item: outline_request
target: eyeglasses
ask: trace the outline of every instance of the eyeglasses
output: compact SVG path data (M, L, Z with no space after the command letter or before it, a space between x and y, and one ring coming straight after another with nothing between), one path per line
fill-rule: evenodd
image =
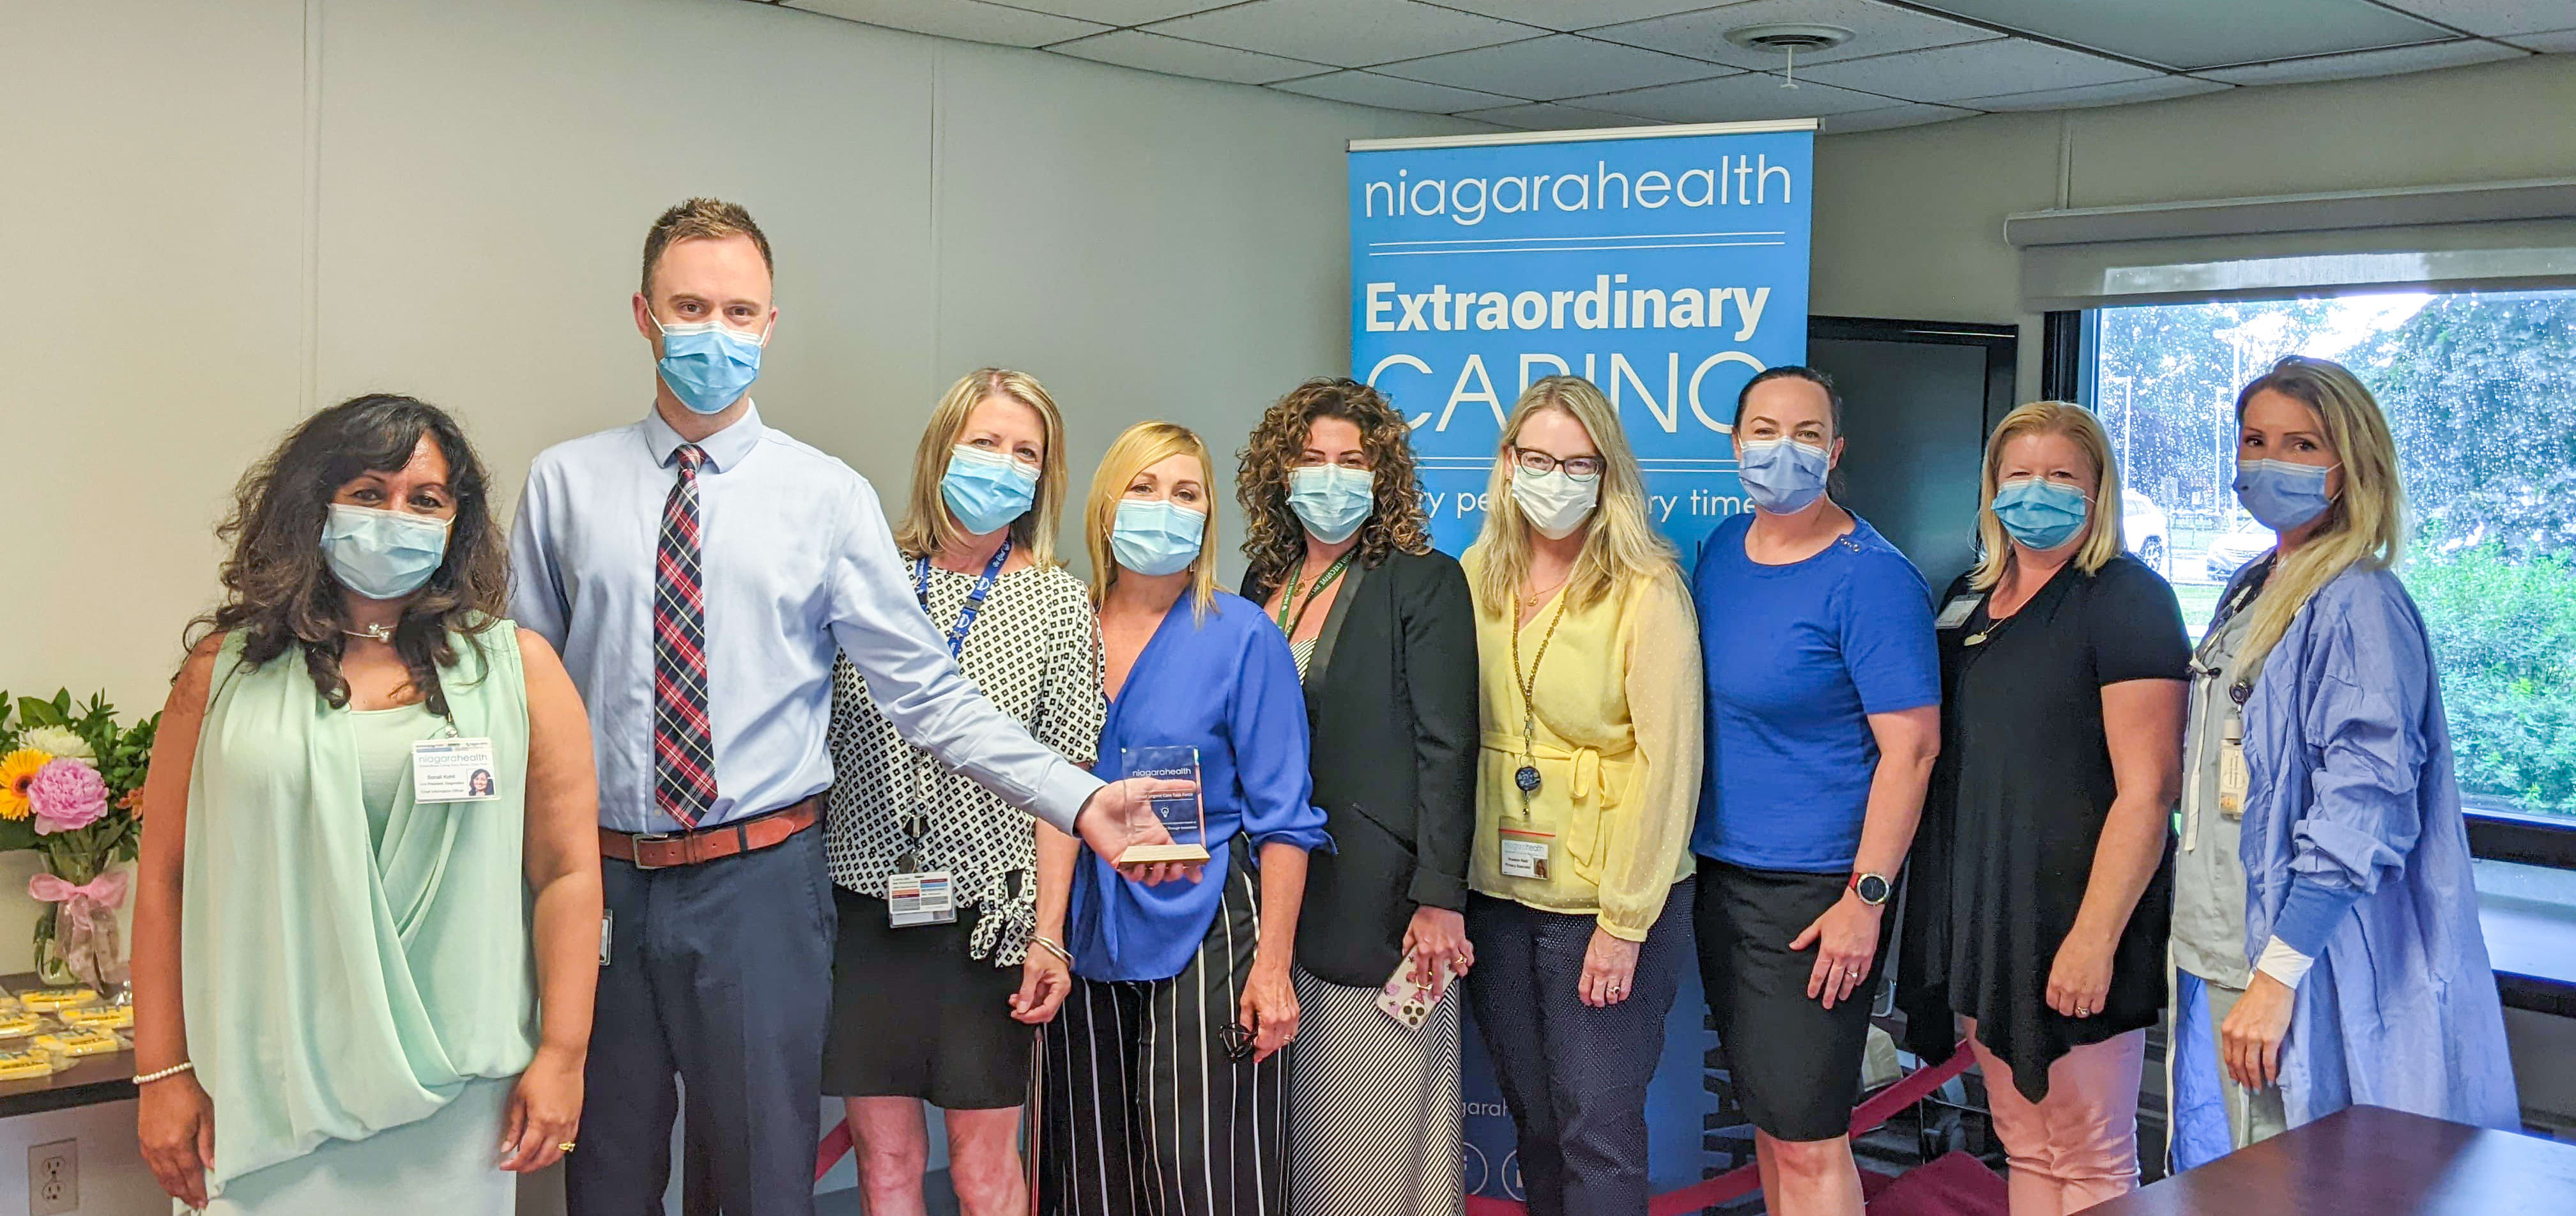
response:
M1535 475L1561 470L1571 479L1581 482L1587 482L1597 479L1606 467L1603 459L1597 456L1585 456L1560 459L1548 453L1514 446L1512 451L1515 462L1520 469Z
M1221 1027L1219 1036L1221 1045L1228 1058L1237 1061L1249 1060L1257 1047L1256 1035L1238 1023L1230 1022Z

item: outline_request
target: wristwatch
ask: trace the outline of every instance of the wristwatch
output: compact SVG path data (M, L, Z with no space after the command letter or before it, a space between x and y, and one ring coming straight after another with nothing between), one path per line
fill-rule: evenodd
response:
M1874 906L1885 905L1892 892L1892 882L1887 876L1871 873L1857 873L1852 878L1848 887L1865 903Z

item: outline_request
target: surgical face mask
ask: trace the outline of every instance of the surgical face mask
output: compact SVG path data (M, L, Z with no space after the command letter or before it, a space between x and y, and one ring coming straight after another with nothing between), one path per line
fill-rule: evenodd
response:
M958 522L969 534L984 535L1001 529L1028 511L1033 503L1039 472L1007 454L962 445L955 447L941 483L941 497Z
M1516 468L1510 480L1511 497L1530 527L1549 539L1561 539L1581 528L1597 504L1600 479L1578 480L1560 470L1538 473Z
M2076 487L2031 476L2007 482L1997 490L1990 507L2011 537L2023 546L2038 551L2053 550L2075 538L2086 522L2089 503L2084 493Z
M658 363L661 377L685 406L697 414L719 414L742 396L758 375L767 333L752 335L709 321L663 325L656 316L654 321L663 338L663 353Z
M1350 537L1372 513L1374 478L1370 470L1332 466L1307 466L1291 470L1289 504L1310 533L1325 544L1336 544Z
M332 573L345 588L368 599L389 600L405 597L422 587L443 563L449 531L449 521L413 514L334 503L330 505L320 544Z
M1785 438L1744 441L1740 446L1739 467L1740 479L1747 496L1758 508L1776 514L1790 514L1804 509L1825 493L1831 458L1826 449Z
M1188 568L1200 553L1207 515L1165 500L1126 499L1118 505L1110 545L1119 565L1140 575L1157 577L1178 573Z
M2313 521L2326 512L2332 501L2326 490L2329 473L2337 466L2316 466L2271 459L2240 460L2233 486L2240 502L2259 523L2277 533L2294 530Z

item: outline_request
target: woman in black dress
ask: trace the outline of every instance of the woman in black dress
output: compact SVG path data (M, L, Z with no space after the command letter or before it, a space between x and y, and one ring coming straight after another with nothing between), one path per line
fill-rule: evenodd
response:
M1987 1083L1993 1124L2009 1156L2012 1216L2059 1216L2136 1187L2135 1116L2146 1028L2157 1023L2166 995L2164 959L2170 910L2169 813L2177 793L2188 648L2172 588L2122 549L2119 477L2099 422L2079 406L2045 401L2020 407L1994 432L1984 456L1983 559L1950 587L1938 622L1944 688L1943 742L1911 860L1912 883L1901 984L1918 1052L1948 1055L1952 1012L1964 1019Z

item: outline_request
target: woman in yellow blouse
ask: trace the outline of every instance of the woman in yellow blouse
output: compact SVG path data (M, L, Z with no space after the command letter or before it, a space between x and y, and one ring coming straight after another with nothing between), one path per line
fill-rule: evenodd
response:
M1649 526L1642 477L1612 407L1590 381L1559 375L1525 391L1504 431L1482 534L1462 559L1475 601L1484 727L1467 927L1478 964L1465 983L1512 1117L1531 1216L1644 1211L1647 1203L1645 1092L1662 1049L1663 1025L1688 956L1692 866L1687 850L1702 769L1702 698L1697 627L1672 549Z

